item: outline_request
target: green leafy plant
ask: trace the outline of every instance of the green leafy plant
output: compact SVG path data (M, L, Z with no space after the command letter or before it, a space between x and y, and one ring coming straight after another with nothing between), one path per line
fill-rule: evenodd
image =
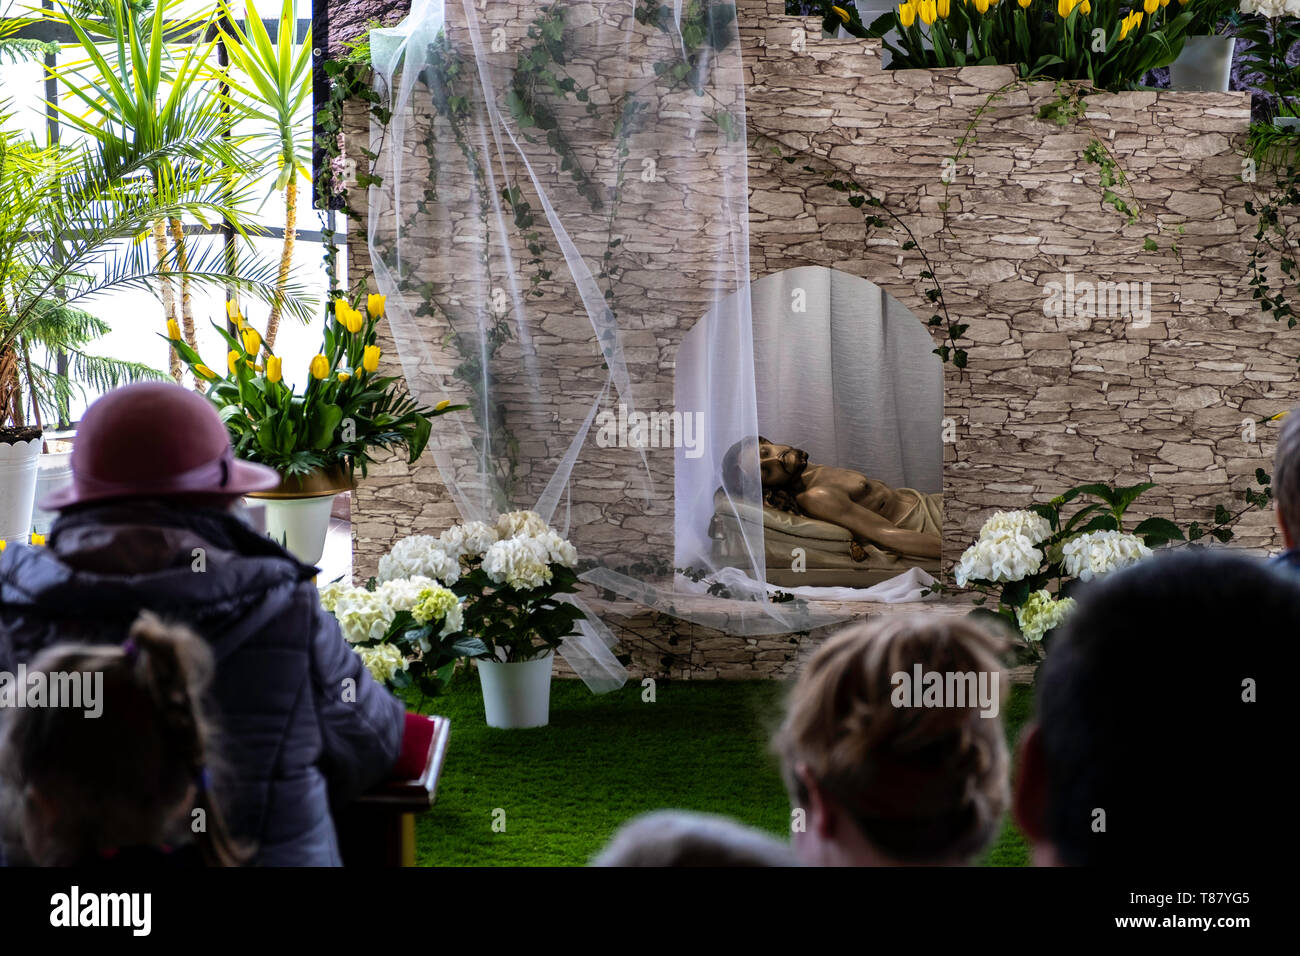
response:
M342 633L376 679L399 695L415 689L421 696L421 707L425 698L436 696L445 688L459 660L487 655L489 647L481 640L464 632L462 603L451 591L435 582L422 584L403 578L379 584L372 577L363 588L331 583L321 588L321 605L338 620Z
M176 327L169 329L173 345L198 379L210 383L209 393L229 431L236 455L274 468L286 478L300 478L325 469L359 470L364 477L376 448L403 448L412 464L420 457L430 437L432 418L467 407L444 401L433 407L422 406L410 394L401 377L376 375L380 356L376 326L384 311L383 296L370 296L362 312L343 299L335 300L325 321L322 351L310 361L308 384L301 394L283 381L281 362L254 328L248 325L231 302L229 316L238 329L237 336L218 323L212 324L228 345L224 376L203 362L199 353L180 340Z
M1110 90L1134 89L1148 71L1170 64L1179 55L1194 14L1175 4L1136 4L1111 0L1058 0L1053 6L1050 0L1003 0L999 3L982 0L909 0L871 24L868 35L880 38L897 29L901 46L885 42L892 55L891 69L925 68L1001 64L1014 65L1022 78L1037 77L1085 81L1094 87Z
M21 344L41 335L40 324L53 336L51 313L54 303L69 309L106 290L125 287L149 287L163 271L190 281L240 288L268 299L274 290L274 273L254 262L232 275L219 249L186 259L183 269L173 249L155 260L139 237L150 234L158 221L185 215L220 217L227 211L228 192L201 173L190 174L180 162L178 176L155 178L154 172L190 155L192 145L183 126L164 128L148 147L123 151L116 140L91 139L68 146L41 146L30 136L4 130L11 116L0 103L0 247L0 435L31 434L25 409L57 406L59 394L28 396L27 389L41 389L44 381L34 367L28 371L31 354Z
M1271 477L1261 468L1255 472L1256 486L1243 491L1245 506L1234 513L1222 504L1216 506L1213 523L1206 527L1193 521L1186 530L1167 518L1149 517L1127 530L1124 523L1127 511L1140 496L1156 486L1149 481L1125 487L1096 482L1076 486L1045 503L1033 503L1026 511L1000 512L986 522L977 541L964 552L955 569L956 586L977 592L975 616L991 616L1025 641L1018 650L1026 660L1040 660L1053 630L1065 619L1073 605L1069 594L1078 582L1126 566L1159 547L1195 546L1208 537L1225 544L1233 538L1232 525L1248 511L1269 508L1272 498ZM992 608L985 604L991 596L997 600Z
M285 226L277 284L278 295L267 320L266 342L274 347L292 264L297 216L299 180L310 183L311 136L308 118L311 90L311 66L312 34L309 28L296 54L294 48L297 18L295 0L283 0L274 45L252 0L247 0L245 7L247 29L241 29L230 7L222 0L220 30L231 66L219 73L218 97L229 106L237 119L255 123L260 132L254 137L256 160L276 173L268 191L279 191L284 197Z

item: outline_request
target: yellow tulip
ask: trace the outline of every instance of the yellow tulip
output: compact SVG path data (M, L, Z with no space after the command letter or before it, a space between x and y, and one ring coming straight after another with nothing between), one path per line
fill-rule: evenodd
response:
M234 375L238 364L241 359L240 353L236 350L232 350L228 352L228 368L231 375Z
M1153 13L1160 7L1159 0L1144 0L1143 5L1144 10L1147 15L1155 14Z
M934 23L937 18L937 7L936 0L919 0L919 15L923 23L928 26Z
M370 294L367 298L367 313L372 318L377 318L383 316L386 306L386 296L381 294Z
M210 381L216 380L218 376L214 371L204 364L200 363L193 366L194 373L200 377Z
M436 404L434 408L434 412L440 412L446 409L451 404L450 400L446 400L444 399Z
M351 376L347 371L339 371L337 374L337 378L340 383L344 383L350 380Z
M916 16L916 8L910 1L899 5L897 14L900 24L904 28L909 28L914 24Z
M850 19L850 16L846 10L837 6L833 6L831 10L838 15L844 23L848 23Z
M1121 24L1120 40L1124 39L1132 29L1140 25L1142 20L1143 14L1139 11L1134 11L1124 18Z
M261 346L261 338L257 330L249 326L242 331L242 340L246 351L251 355L257 355Z
M7 544L5 539L0 539L0 552L2 552L7 548Z
M45 535L33 532L30 537L30 544L37 546L44 546L46 543Z
M977 11L981 16L987 13L990 6L989 0L974 0L975 6Z
M1169 0L1160 0L1160 7L1163 8L1167 6L1169 2Z
M950 0L938 0L937 7L938 16L945 19L949 17L950 13Z
M354 334L360 331L364 323L364 318L360 312L354 309L342 299L336 301L335 308L335 317L347 331Z
M328 377L330 373L330 366L328 358L323 354L317 354L311 361L309 367L309 371L312 377L318 380L322 380Z
M1091 8L1089 0L1082 0L1081 7L1081 11L1083 15L1091 15Z
M1064 18L1068 17L1073 8L1073 3L1069 0L1057 0L1057 12L1059 17Z
M365 371L370 372L375 372L378 367L381 351L379 347L375 345L367 345L363 352L362 366Z
M266 367L266 376L268 381L272 383L277 383L281 381L282 375L282 361L280 357L272 356L267 358Z
M179 341L181 337L181 331L178 322L174 319L169 319L167 322L168 338L174 341Z
M1017 2L1022 9L1027 9L1031 4L1033 0L1017 0Z
M226 302L226 309L228 318L232 322L237 322L239 315L239 311L237 303L232 299L228 299Z

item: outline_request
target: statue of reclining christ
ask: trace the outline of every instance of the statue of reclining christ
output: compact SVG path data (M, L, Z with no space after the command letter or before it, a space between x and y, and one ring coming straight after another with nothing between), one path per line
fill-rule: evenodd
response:
M764 504L793 514L806 516L842 526L853 535L857 548L866 543L888 551L922 558L940 557L942 511L940 494L925 494L909 488L895 488L850 469L810 463L806 452L788 445L774 443L761 436L738 441L726 452L722 465L723 486L734 495L741 490L741 469L758 470L762 486Z

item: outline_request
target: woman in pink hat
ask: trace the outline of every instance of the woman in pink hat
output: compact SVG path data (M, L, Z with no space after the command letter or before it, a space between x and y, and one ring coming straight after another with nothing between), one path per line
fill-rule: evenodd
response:
M255 862L266 865L336 865L341 861L329 805L350 799L386 776L400 756L404 706L375 682L319 603L312 569L243 522L231 509L243 494L278 484L274 470L234 458L225 427L207 399L173 384L149 383L121 387L97 400L83 416L72 458L73 483L40 503L61 513L43 547L11 546L0 554L0 671L13 672L48 646L67 643L121 643L142 609L188 627L208 642L217 664L211 692L227 773L214 783L230 813L232 832L256 847Z

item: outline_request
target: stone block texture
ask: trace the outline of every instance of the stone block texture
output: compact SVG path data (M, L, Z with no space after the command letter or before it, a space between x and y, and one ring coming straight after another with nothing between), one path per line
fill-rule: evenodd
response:
M1300 402L1300 335L1259 312L1249 293L1247 265L1255 222L1245 209L1253 188L1240 180L1250 104L1248 93L1133 92L1089 97L1086 117L1062 127L1035 117L1055 96L1052 86L1018 87L1010 67L882 71L878 41L823 37L818 19L785 17L782 3L744 0L738 4L749 140L751 279L796 266L822 265L867 278L926 320L936 311L927 298L926 257L942 286L949 316L969 327L959 344L970 353L966 370L945 365L944 562L950 568L992 510L1027 506L1085 481L1157 482L1132 513L1209 522L1216 504L1233 505L1260 466L1270 471L1277 426L1249 424ZM599 601L595 605L634 657L634 672L689 677L785 676L818 634L749 639ZM458 517L430 455L413 467L395 459L374 467L353 496L354 566L362 580L397 537L440 531ZM675 350L712 295L702 292L699 301L654 302L658 323L633 332L628 351L642 380L670 402ZM639 240L628 275L653 300L655 269L708 273L666 209ZM531 303L542 315L540 329L572 345L560 374L604 379L589 321L557 290ZM559 454L586 407L523 408L511 426L535 454ZM1093 137L1103 141L1126 174L1141 215L1134 223L1103 203L1098 168L1082 155ZM611 456L606 473L585 494L592 534L617 515L638 463ZM825 182L836 175L855 178L901 217L920 249L904 248L910 235L895 226L873 227ZM1275 550L1281 543L1270 514L1256 512L1238 525L1237 546ZM1136 308L1090 308L1084 291L1104 283L1136 284ZM493 0L482 14L521 37L535 10ZM472 250L449 249L424 264L431 279L449 279ZM706 151L659 159L706 183L710 154ZM372 273L363 233L353 229L348 274L363 278ZM644 529L652 547L672 526L670 497ZM1054 282L1075 292L1073 309L1047 308ZM349 150L365 141L365 114L349 112ZM671 457L661 456L658 475L671 490ZM957 151L973 123L977 136ZM679 198L689 209L691 186Z

